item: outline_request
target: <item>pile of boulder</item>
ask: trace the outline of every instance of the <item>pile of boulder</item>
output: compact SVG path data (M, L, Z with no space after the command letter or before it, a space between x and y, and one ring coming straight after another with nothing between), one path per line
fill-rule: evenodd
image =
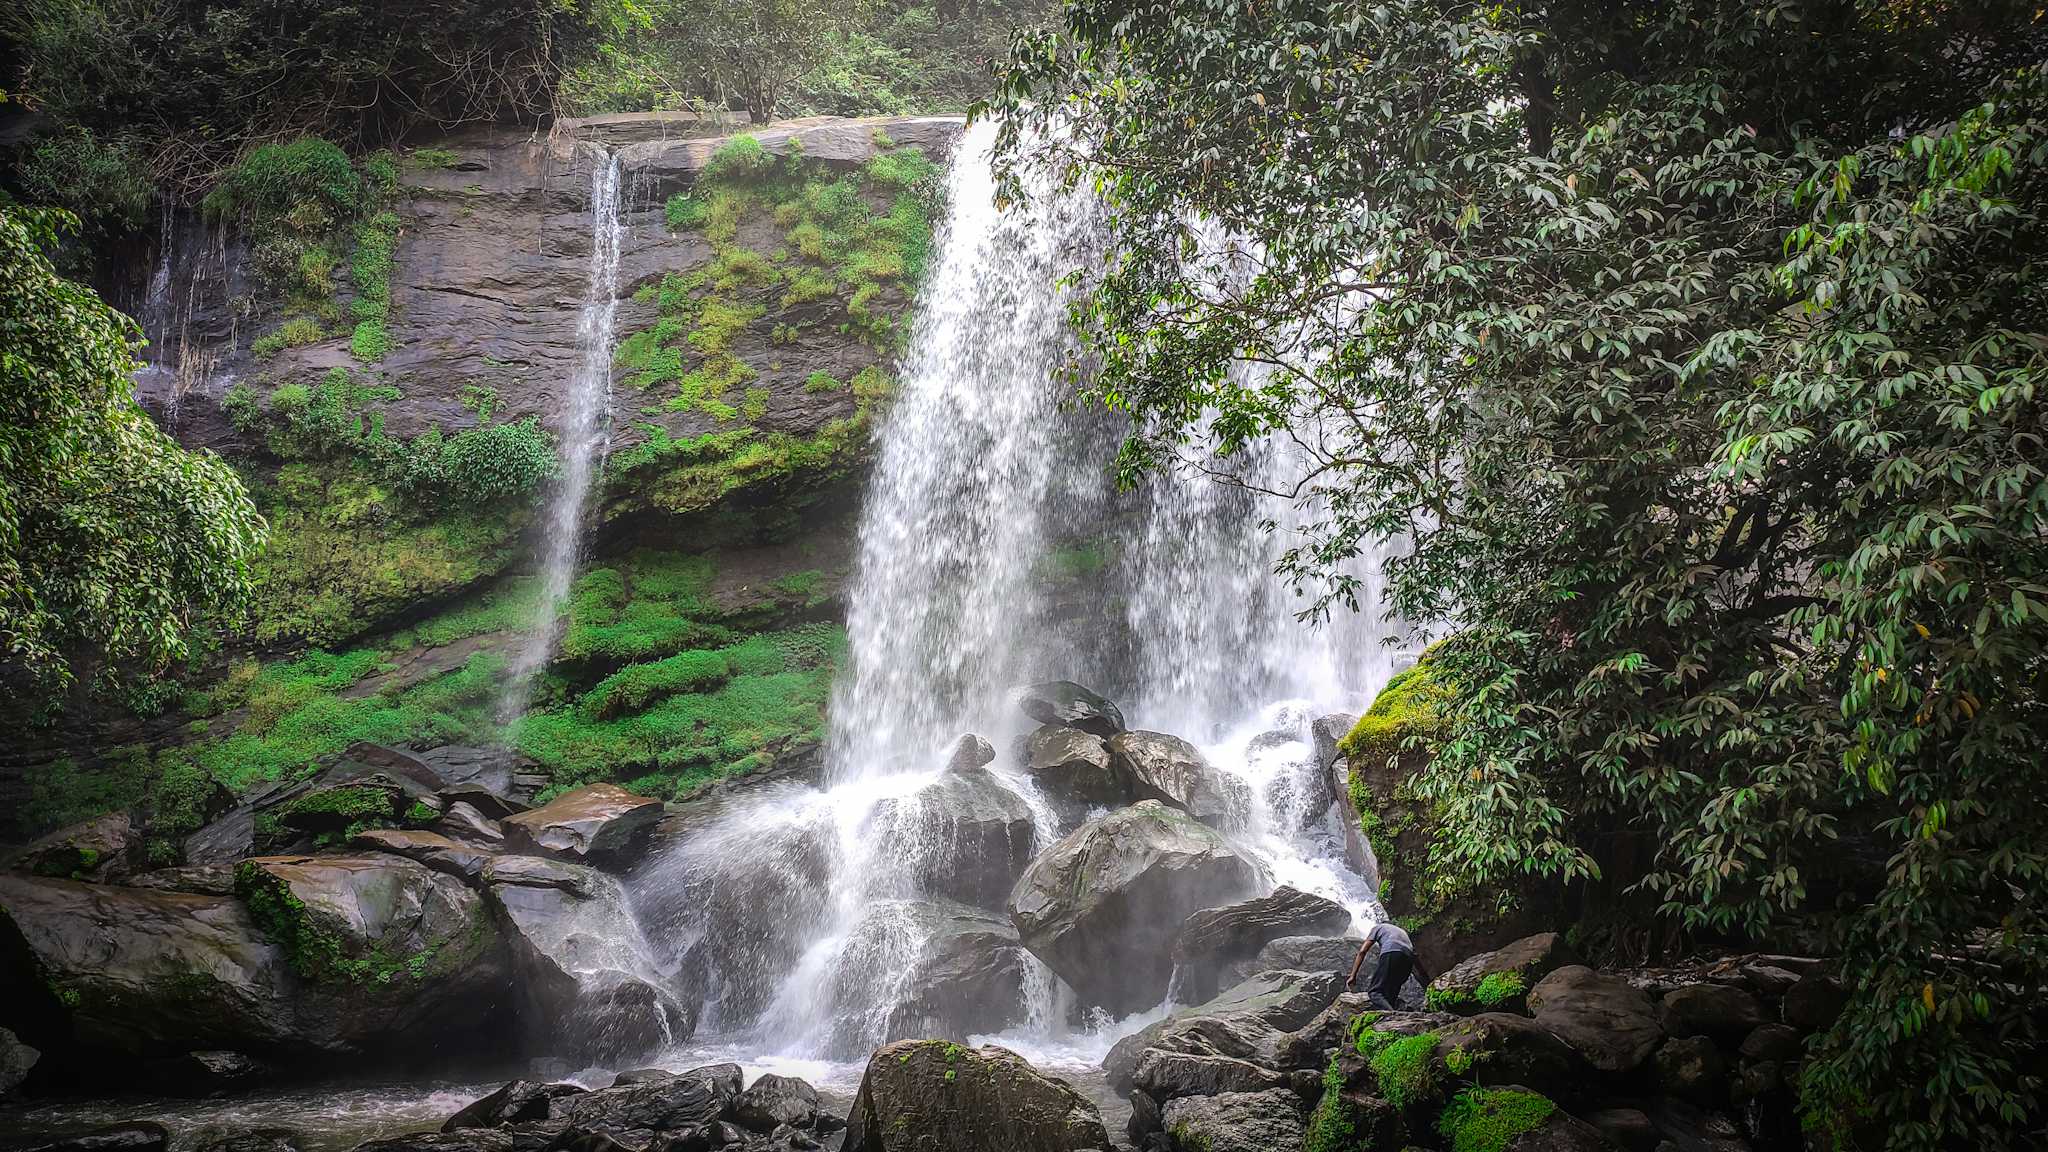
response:
M444 1067L542 1035L555 1053L594 1060L630 1055L690 1033L694 1011L636 930L617 873L635 858L664 805L605 783L576 789L534 806L539 777L498 751L450 747L417 753L359 743L310 779L253 793L183 840L168 867L148 867L161 848L145 848L146 822L123 814L53 835L19 853L0 877L0 975L14 992L4 1023L41 1057L35 1072L54 1088L122 1067L157 1090L202 1094L246 1088L274 1067L303 1070L373 1055Z
M1393 1152L1413 1146L1472 1147L1459 1134L1483 1130L1494 1150L1723 1152L1800 1146L1792 1087L1808 1036L1830 1024L1843 994L1815 961L1787 956L1744 956L1686 970L1599 971L1583 965L1556 933L1543 933L1467 958L1431 983L1423 1011L1375 1011L1322 965L1259 972L1200 1006L1183 1009L1118 1043L1104 1063L1112 1087L1131 1096L1130 1141L1149 1152ZM1266 948L1276 962L1297 955L1333 959L1309 941L1281 941Z

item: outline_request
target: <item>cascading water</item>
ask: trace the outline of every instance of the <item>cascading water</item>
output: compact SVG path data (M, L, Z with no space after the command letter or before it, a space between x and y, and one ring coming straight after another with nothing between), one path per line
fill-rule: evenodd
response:
M1119 429L1108 414L1069 406L1052 374L1073 348L1059 279L1092 258L1098 241L1095 210L1084 196L1042 195L1026 210L997 211L988 162L993 131L977 126L960 144L949 174L950 206L866 499L848 617L851 663L833 703L825 788L779 784L727 795L633 878L637 910L650 938L673 949L703 1004L697 1052L853 1061L890 1036L944 1028L950 1011L921 984L961 935L1009 930L998 899L975 910L957 899L962 878L933 867L932 813L945 809L1028 822L1034 853L1064 831L1014 751L1025 722L1009 698L1016 684L1068 678L1122 697L1132 726L1178 733L1199 745L1214 766L1247 784L1252 810L1233 840L1274 881L1335 898L1366 920L1379 914L1365 881L1342 864L1342 832L1311 751L1309 725L1319 713L1362 706L1393 669L1376 615L1368 611L1319 629L1296 620L1294 599L1272 573L1291 512L1198 474L1162 474L1139 493L1116 493L1106 469ZM1097 1058L1119 1029L1075 1030L1059 981L1014 943L1008 953L1024 1002L1001 1006L978 1030L1053 1063ZM1011 809L973 774L943 769L956 739L969 732L988 738L998 755L988 769ZM1283 483L1299 464L1277 444L1236 463L1261 488Z
M617 280L623 233L620 214L621 160L614 152L601 151L591 169L592 247L588 282L578 321L579 364L569 390L561 424L557 427L560 471L543 515L540 563L541 593L535 628L512 662L499 715L509 724L525 711L532 674L546 663L556 636L556 619L575 576L588 498L608 441L608 414L614 326L618 302Z

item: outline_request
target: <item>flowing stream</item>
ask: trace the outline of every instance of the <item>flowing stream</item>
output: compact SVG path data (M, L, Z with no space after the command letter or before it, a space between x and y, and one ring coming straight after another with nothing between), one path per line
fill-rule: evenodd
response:
M1121 428L1107 413L1074 405L1052 374L1072 349L1061 277L1093 261L1100 240L1096 211L1084 195L1044 195L1027 208L997 211L988 155L993 131L979 125L961 142L949 171L949 207L864 506L848 619L851 661L833 701L824 787L790 783L737 791L652 858L631 881L643 929L696 979L702 1010L695 1039L660 1062L675 1066L717 1057L843 1084L874 1046L927 1025L948 1006L926 1003L919 981L936 948L978 915L933 893L924 807L940 801L948 751L965 732L987 738L999 754L989 770L1031 809L1035 854L1067 830L1023 770L1016 747L1030 726L1011 699L1018 684L1073 679L1121 701L1130 726L1179 734L1248 788L1254 810L1232 840L1271 880L1339 900L1362 927L1380 914L1365 881L1342 862L1343 833L1313 759L1310 725L1319 714L1361 708L1393 670L1376 612L1351 613L1319 629L1296 620L1299 603L1272 572L1294 511L1203 475L1165 473L1137 492L1117 492L1107 471ZM979 1034L1085 1080L1112 1041L1165 1012L1167 1005L1120 1021L1077 1010L1061 981L1023 952L1022 1006ZM1235 462L1241 480L1283 483L1297 462L1275 444ZM1376 589L1376 556L1357 574Z

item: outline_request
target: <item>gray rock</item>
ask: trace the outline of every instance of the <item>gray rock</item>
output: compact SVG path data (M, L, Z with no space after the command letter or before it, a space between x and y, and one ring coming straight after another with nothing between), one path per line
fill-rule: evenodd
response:
M1080 823L1090 808L1121 806L1131 799L1125 780L1113 770L1108 743L1103 737L1066 726L1046 725L1027 737L1022 752L1025 768L1058 811L1064 828Z
M1129 1094L1131 1113L1126 1125L1126 1133L1130 1140L1141 1147L1145 1146L1150 1135L1163 1131L1163 1121L1160 1104L1141 1089L1134 1088Z
M951 116L845 118L820 116L746 127L770 156L800 151L804 157L838 168L857 167L884 150L876 135L880 133L897 146L918 146L936 158L943 156L960 136L962 119ZM638 140L617 149L623 163L645 192L658 200L691 186L724 139L667 134L653 139ZM612 126L606 132L617 133L620 129Z
M1086 688L1068 681L1054 681L1034 685L1018 690L1015 697L1019 707L1027 716L1041 724L1073 728L1105 738L1112 737L1125 730L1124 718L1116 705Z
M349 1045L339 1037L298 1035L292 1008L293 981L281 950L263 936L238 900L234 898L0 874L0 917L21 937L23 948L0 951L0 984L12 989L61 988L74 1036L81 1045L141 1055L165 1054L201 1048L270 1049L306 1044L316 1051L347 1051Z
M542 1083L517 1080L507 1083L456 1112L443 1123L441 1130L448 1133L467 1128L491 1128L526 1121L543 1120L549 1118L552 1100L581 1093L585 1090L576 1085L563 1083Z
M219 1050L204 1050L146 1062L145 1071L153 1087L170 1095L193 1097L213 1096L248 1090L271 1078L271 1069L263 1063L241 1053Z
M1179 969L1185 993L1194 998L1208 1000L1219 990L1219 976L1228 965L1254 956L1274 939L1307 934L1340 933L1351 927L1351 912L1331 900L1283 886L1266 895L1222 907L1199 910L1190 915L1175 935L1170 954Z
M529 761L503 749L451 745L429 749L417 754L416 760L440 781L440 794L452 810L455 804L463 804L482 817L494 821L531 807L533 792L523 781Z
M1803 1032L1819 1032L1831 1027L1845 1005L1847 997L1840 985L1820 970L1812 969L1801 975L1795 984L1784 993L1781 1009L1783 1021Z
M1432 1009L1463 1013L1524 1010L1528 990L1557 968L1580 962L1559 933L1545 932L1515 940L1495 950L1471 956L1437 977L1429 984L1427 1001Z
M1240 823L1250 808L1250 795L1243 783L1214 769L1194 746L1177 737L1159 732L1123 732L1109 739L1112 762L1132 796L1140 800L1156 800L1179 809L1214 828Z
M371 829L356 834L350 841L351 846L392 853L418 862L431 869L473 884L479 880L487 863L494 857L489 853L460 843L435 832L406 829Z
M1234 985L1259 972L1276 970L1323 971L1342 974L1349 971L1362 940L1346 936L1287 936L1267 943L1251 960L1234 962L1225 966L1219 975L1219 986Z
M612 1087L625 1086L673 1078L677 1073L658 1067L631 1069L617 1073L613 1078Z
M164 1152L169 1142L169 1132L163 1125L149 1121L128 1121L123 1123L33 1137L10 1145L10 1152Z
M736 1099L729 1112L732 1120L756 1132L771 1132L781 1125L807 1129L815 1123L819 1109L819 1094L810 1083L797 1078L766 1074L759 1078Z
M1373 1010L1368 993L1346 992L1338 996L1324 1009L1298 1028L1274 1039L1272 1046L1273 1065L1283 1070L1308 1070L1320 1073L1325 1067L1327 1052L1348 1040L1350 1020L1358 1014Z
M200 1152L302 1152L304 1140L300 1133L290 1129L278 1128L263 1128L232 1134L211 1140L200 1146Z
M1330 973L1268 972L1251 978L1202 1005L1180 1010L1116 1042L1102 1063L1109 1083L1117 1092L1126 1092L1133 1086L1136 1067L1147 1049L1228 1057L1278 1068L1277 1050L1284 1038L1317 1018L1336 999L1341 983Z
M1788 1024L1768 1023L1756 1027L1742 1042L1739 1049L1741 1056L1748 1060L1771 1061L1795 1061L1800 1058L1803 1046L1799 1032Z
M1655 1006L1644 993L1619 978L1605 975L1581 965L1568 965L1551 972L1528 992L1527 1003L1538 1023L1568 1043L1596 1069L1620 1074L1641 1066L1664 1036Z
M1028 958L1013 927L1001 916L952 902L930 901L907 904L902 910L916 920L916 933L925 943L903 984L915 994L891 1010L883 1042L922 1037L958 1037L999 1032L1022 1022L1026 1012L1023 991Z
M472 1127L450 1132L413 1133L369 1141L357 1146L354 1152L515 1152L516 1139L512 1132L502 1129Z
M1029 863L1034 838L1030 806L981 766L956 766L908 797L878 805L874 820L898 851L894 863L909 870L911 882L917 891L991 909L1001 909L1016 879Z
M1682 986L1667 993L1662 1002L1666 1030L1676 1036L1706 1035L1726 1044L1734 1044L1765 1021L1765 1017L1758 999L1745 989L1721 984L1701 983Z
M1018 880L1009 898L1009 911L1023 944L1070 984L1087 1004L1102 1006L1120 1015L1155 1005L1164 996L1172 972L1169 943L1192 912L1246 895L1258 881L1258 872L1209 828L1158 801L1147 801L1088 822L1042 853Z
M737 1065L725 1064L691 1070L670 1078L555 1097L549 1104L549 1117L586 1129L609 1131L638 1129L665 1132L712 1123L738 1102L743 1074Z
M1440 1040L1437 1059L1449 1067L1484 1067L1487 1083L1509 1082L1523 1085L1554 1100L1573 1101L1585 1096L1588 1080L1586 1065L1573 1048L1532 1019L1511 1013L1489 1012L1457 1020L1438 1029Z
M6 859L6 868L39 876L107 882L121 879L133 871L140 856L141 831L126 812L112 812L40 837Z
M457 840L482 848L493 850L501 849L505 839L502 827L496 819L485 816L478 808L463 800L455 800L448 805L436 827L443 834Z
M1143 1091L1160 1103L1187 1096L1207 1096L1227 1093L1260 1092L1278 1088L1291 1088L1291 1083L1284 1074L1246 1061L1229 1057L1195 1054L1151 1048L1141 1055L1133 1075L1134 1091Z
M137 874L123 881L127 887L222 896L232 895L235 889L235 877L233 868L222 865L194 865L163 869Z
M1648 1116L1637 1109L1624 1107L1611 1107L1581 1113L1581 1118L1602 1133L1611 1144L1627 1152L1654 1152L1660 1139Z
M1317 765L1329 773L1340 759L1339 743L1357 723L1358 716L1354 714L1339 713L1318 717L1311 723L1311 736Z
M1673 1097L1659 1097L1645 1103L1644 1108L1662 1141L1670 1144L1679 1152L1749 1152L1749 1146L1732 1120L1725 1115L1704 1110L1688 1102Z
M842 1152L1063 1152L1110 1148L1109 1138L1095 1105L1066 1082L1038 1072L1016 1054L995 1046L971 1049L940 1041L900 1041L876 1050L869 1062L849 1118Z
M990 742L981 736L970 733L963 735L957 740L948 754L946 769L950 771L967 770L984 767L996 760L996 753Z
M1656 1050L1654 1060L1659 1088L1665 1093L1708 1108L1721 1106L1727 1098L1727 1081L1725 1061L1710 1039L1703 1035L1670 1037Z
M0 1098L12 1092L26 1080L41 1056L40 1051L21 1041L11 1030L0 1028Z
M580 859L627 852L641 842L663 813L662 801L636 795L614 784L592 784L564 793L542 807L506 817L500 822L510 848Z
M1298 1097L1288 1089L1279 1088L1255 1093L1234 1093L1205 1097L1186 1097L1166 1103L1161 1120L1173 1152L1298 1152L1307 1137Z
M1559 1109L1552 1113L1538 1126L1508 1138L1501 1148L1501 1152L1614 1152L1607 1137L1601 1130Z

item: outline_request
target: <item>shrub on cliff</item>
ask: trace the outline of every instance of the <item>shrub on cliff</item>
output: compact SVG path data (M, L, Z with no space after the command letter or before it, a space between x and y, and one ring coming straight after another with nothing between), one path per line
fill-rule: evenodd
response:
M0 208L0 472L0 678L12 695L47 697L63 689L83 669L114 679L153 673L188 655L197 627L238 613L250 589L250 567L264 528L235 473L210 453L185 451L142 412L130 395L137 327L87 288L58 276L45 252L53 243L49 216Z

